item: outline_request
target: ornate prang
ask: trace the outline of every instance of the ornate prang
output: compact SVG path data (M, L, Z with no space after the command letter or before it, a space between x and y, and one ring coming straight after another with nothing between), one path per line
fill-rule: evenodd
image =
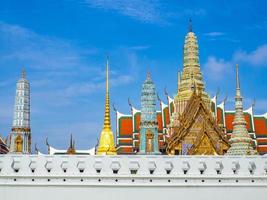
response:
M140 154L159 154L158 135L158 126L156 114L156 106L157 96L154 83L152 81L150 72L147 72L147 77L142 87L141 100L141 112L140 133Z
M18 153L27 154L31 153L31 138L30 117L30 86L29 82L26 78L26 72L24 68L21 73L21 76L17 83L16 94L14 108L14 114L13 118L12 131L10 135L10 153Z

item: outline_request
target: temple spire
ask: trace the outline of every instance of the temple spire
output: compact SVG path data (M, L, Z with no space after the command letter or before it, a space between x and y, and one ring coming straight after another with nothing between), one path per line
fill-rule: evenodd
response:
M140 137L139 154L160 154L159 149L158 137L157 116L156 107L157 95L155 86L152 80L150 72L148 70L146 79L144 82L142 86L141 97L141 109L140 130Z
M241 94L240 82L239 77L239 68L237 64L236 67L236 87L235 108L235 115L233 123L233 132L230 140L231 146L226 154L231 155L250 155L257 154L257 152L253 149L252 144L252 140L248 132L246 127L246 123L243 112L243 104Z
M109 88L109 61L107 57L106 66L106 86L105 105L105 111L103 128L101 133L98 147L97 154L100 155L114 155L116 154L116 150L114 142L113 133L111 129L110 116L110 107Z
M75 146L73 138L73 136L71 133L70 138L70 142L69 147L67 151L67 154L76 154Z

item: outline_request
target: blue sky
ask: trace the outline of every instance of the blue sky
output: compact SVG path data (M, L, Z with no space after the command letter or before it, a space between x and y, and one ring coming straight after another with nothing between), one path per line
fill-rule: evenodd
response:
M129 96L134 107L140 107L140 90L148 69L150 70L158 92L161 98L165 101L164 90L165 86L171 96L176 93L177 71L182 69L182 49L185 35L188 29L188 21L191 16L193 23L193 29L198 37L200 49L200 61L206 84L206 89L212 97L220 87L219 102L228 95L227 108L234 109L233 99L235 90L234 73L235 62L240 64L241 87L246 110L256 98L255 114L264 114L267 110L267 88L266 84L267 60L267 5L265 1L226 1L222 0L218 1L130 0L47 0L43 1L33 0L24 1L18 0L1 0L0 5L0 134L5 137L11 129L16 80L19 78L22 67L26 68L27 76L31 83L31 120L33 144L37 143L41 150L46 151L45 138L48 137L51 144L58 148L67 148L70 134L74 135L77 147L83 149L94 146L102 127L104 111L105 56L109 53L111 74L111 102L115 104L117 109L123 113L131 113L127 100ZM113 129L115 134L115 113L112 112Z

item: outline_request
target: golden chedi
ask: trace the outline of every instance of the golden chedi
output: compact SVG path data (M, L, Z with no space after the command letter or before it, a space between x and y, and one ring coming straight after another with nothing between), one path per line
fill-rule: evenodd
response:
M97 155L117 155L114 141L113 133L111 129L110 116L110 108L109 89L109 66L108 61L107 59L106 68L106 93L105 106L105 110L104 123L103 128L101 133L97 151Z

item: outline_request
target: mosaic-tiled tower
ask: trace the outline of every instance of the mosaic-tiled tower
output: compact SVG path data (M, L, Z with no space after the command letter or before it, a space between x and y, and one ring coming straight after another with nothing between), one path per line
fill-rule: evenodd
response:
M243 106L241 93L239 77L238 70L238 65L236 65L236 86L235 107L235 115L233 123L233 130L232 135L230 141L231 147L228 149L227 154L230 155L254 155L258 153L253 149L252 144L252 140L248 133L246 126L246 122L244 118L243 110Z
M30 117L30 86L29 82L26 78L26 73L24 69L21 74L21 78L18 80L16 88L16 94L15 99L14 112L12 130L10 137L10 153L21 153L26 154L31 153L31 138Z
M158 125L156 115L156 102L157 98L156 93L155 86L151 78L151 76L149 72L148 71L147 76L147 77L145 81L142 86L141 101L141 112L140 133L140 144L139 153L142 154L160 154L159 150L158 141Z

